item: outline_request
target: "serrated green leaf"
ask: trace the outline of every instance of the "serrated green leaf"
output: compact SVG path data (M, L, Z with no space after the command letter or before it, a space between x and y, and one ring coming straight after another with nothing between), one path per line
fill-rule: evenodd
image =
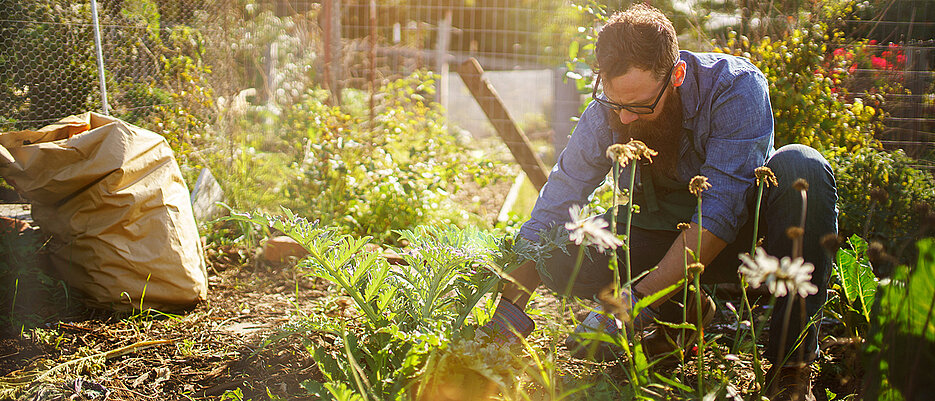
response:
M859 311L866 321L870 322L870 309L873 302L878 284L868 259L864 257L867 247L866 241L855 235L848 240L852 249L840 249L836 256L837 269L845 295L851 307L858 308L859 301Z

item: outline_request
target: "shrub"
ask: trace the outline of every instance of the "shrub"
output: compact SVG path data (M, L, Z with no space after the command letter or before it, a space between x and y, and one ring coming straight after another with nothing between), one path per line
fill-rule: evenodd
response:
M852 153L827 155L833 167L837 182L839 213L839 234L846 236L857 234L869 239L882 242L886 249L898 257L907 258L912 256L902 254L905 247L935 229L930 222L933 218L932 206L935 202L935 181L928 173L912 167L913 160L901 150L888 152L872 148L863 148Z
M428 73L420 72L407 78L390 82L378 90L381 95L373 123L360 114L367 113L366 108L352 104L336 107L325 105L326 93L319 89L309 91L299 102L283 108L279 115L261 108L239 128L239 144L231 159L216 156L209 164L218 176L234 207L276 210L281 205L330 225L341 226L346 233L374 236L378 241L394 241L393 231L427 223L487 224L450 201L450 194L458 190L463 183L473 181L481 185L502 178L494 163L483 157L472 156L467 146L447 131L439 105L428 100L434 93L434 80Z
M865 147L880 147L874 136L882 131L884 114L880 108L883 103L883 95L874 92L865 98L850 98L843 82L851 61L842 56L838 58L828 51L828 43L840 45L843 41L839 32L830 32L826 24L816 23L813 27L793 30L788 36L777 39L765 37L753 45L744 37L738 37L735 32L731 32L726 46L715 50L747 57L766 75L769 85L770 99L774 114L776 147L791 143L801 143L824 151L837 147L844 151L852 151Z

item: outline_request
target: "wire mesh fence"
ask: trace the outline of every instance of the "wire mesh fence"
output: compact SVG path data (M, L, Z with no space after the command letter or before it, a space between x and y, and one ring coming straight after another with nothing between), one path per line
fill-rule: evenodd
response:
M572 129L571 119L584 99L563 76L569 42L588 21L568 9L569 1L495 0L451 1L292 0L242 1L204 0L102 0L97 2L105 85L111 114L157 131L176 128L165 126L167 113L191 113L194 120L205 120L203 129L223 129L224 109L244 104L283 105L317 84L331 90L333 103L341 103L346 96L380 97L376 91L382 84L424 68L439 74L437 99L447 108L450 125L480 135L493 133L492 126L456 74L457 66L470 57L477 59L513 117L528 132L561 142ZM100 111L103 105L90 1L38 0L0 0L0 127L4 130L37 128L67 115L91 110ZM935 14L922 0L890 0L873 20L852 21L851 34L877 40L870 48L873 57L894 60L852 73L902 85L908 92L891 95L888 125L881 139L887 146L904 148L925 167L934 168L935 118L935 73ZM675 16L677 26L698 30L701 18L684 9ZM742 13L706 16L707 22L722 18L721 25L748 25Z

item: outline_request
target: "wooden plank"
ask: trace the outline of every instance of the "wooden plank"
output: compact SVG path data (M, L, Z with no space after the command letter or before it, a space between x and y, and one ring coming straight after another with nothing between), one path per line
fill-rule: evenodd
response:
M501 99L491 84L483 75L483 70L475 58L471 58L459 65L458 72L465 84L516 160L537 190L541 190L548 178L547 169L542 161L534 152L529 141L505 107Z

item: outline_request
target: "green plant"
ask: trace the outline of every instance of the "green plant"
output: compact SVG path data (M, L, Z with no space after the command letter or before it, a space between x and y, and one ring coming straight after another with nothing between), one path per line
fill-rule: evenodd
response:
M11 224L5 221L0 223L6 226L0 228L0 295L0 331L14 332L33 327L43 322L46 318L41 304L33 302L38 299L51 299L61 301L57 281L51 277L42 269L40 253L43 244L38 234L31 230L21 233L14 229Z
M927 173L913 167L914 161L899 150L888 152L870 148L866 148L845 154L836 154L829 157L836 179L839 201L839 232L845 236L857 234L868 240L881 242L886 250L903 262L912 258L912 252L905 251L911 244L935 230L932 208L935 203L935 180Z
M465 323L474 308L499 282L501 273L518 265L518 260L510 250L513 245L474 229L460 230L453 227L441 228L423 227L399 232L400 237L410 243L408 252L403 253L404 265L392 266L376 252L364 250L370 237L358 238L340 232L336 227L326 227L297 216L287 209L283 209L284 217L274 217L260 212L252 216L234 213L230 220L248 222L280 231L298 242L309 251L309 256L299 266L306 274L336 283L342 294L351 298L363 320L357 323L339 322L311 315L291 324L269 341L275 341L294 333L324 332L334 336L339 349L307 345L327 380L323 383L307 382L303 385L313 394L341 399L357 394L366 398L384 399L398 397L412 390L411 383L425 373L422 369L434 357L432 352L445 349L453 339L473 339L473 328ZM349 335L352 327L356 333Z
M488 224L461 206L455 206L451 195L467 182L480 186L499 180L506 175L498 171L498 165L484 157L471 156L467 143L447 131L439 105L428 100L434 93L433 75L419 71L408 78L391 81L379 89L380 97L374 122L367 121L366 109L350 103L337 108L326 105L327 93L319 89L307 91L296 103L284 106L278 115L259 109L255 119L245 119L234 138L236 145L231 158L215 156L209 162L229 196L233 207L275 210L280 205L320 220L325 225L339 227L341 232L373 236L379 242L395 242L399 237L393 230L402 230L422 224L453 223L460 226Z
M841 33L829 28L825 22L817 21L814 26L793 29L787 36L779 38L764 37L759 42L751 43L748 39L733 32L729 33L726 46L715 48L716 51L747 57L764 73L769 84L770 101L773 108L776 146L792 143L800 143L822 150L836 149L840 154L867 147L879 148L879 144L875 137L883 128L882 95L877 91L862 99L849 97L845 87L834 82L846 74L847 60L837 60L842 66L826 70L822 65L831 52L829 46L842 46L844 41Z
M829 300L825 310L845 325L846 331L854 337L865 338L871 319L871 309L878 284L869 259L866 254L868 247L866 241L854 234L848 239L849 249L838 249L829 287L835 292Z
M865 361L867 370L866 395L867 399L922 399L935 390L935 371L929 368L935 364L935 297L935 239L927 238L918 242L919 255L914 267L902 266L896 269L892 278L880 282L871 314L872 322L865 350Z

